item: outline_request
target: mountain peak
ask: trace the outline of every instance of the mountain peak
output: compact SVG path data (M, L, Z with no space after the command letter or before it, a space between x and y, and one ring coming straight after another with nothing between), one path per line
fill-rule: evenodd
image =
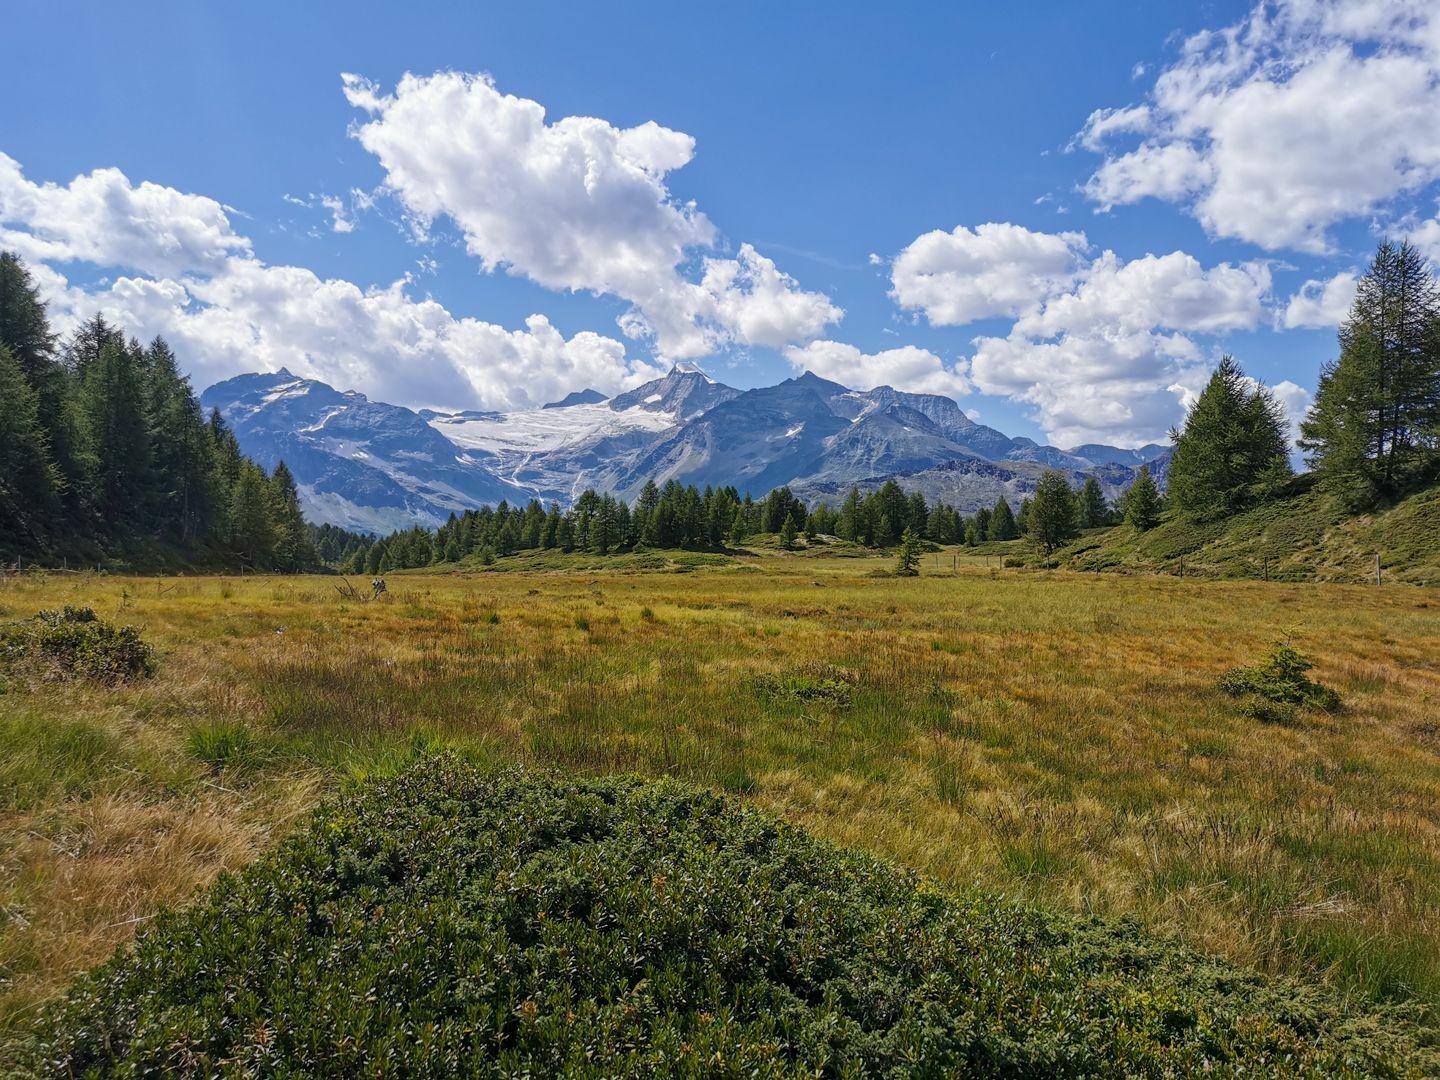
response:
M667 377L690 374L698 375L711 385L716 384L714 379L696 363L687 361L677 363L673 365Z

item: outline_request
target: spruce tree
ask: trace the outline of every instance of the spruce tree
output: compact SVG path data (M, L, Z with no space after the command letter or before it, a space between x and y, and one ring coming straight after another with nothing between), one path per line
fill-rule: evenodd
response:
M273 553L273 568L285 572L296 572L314 568L317 561L299 503L297 488L292 473L282 460L277 465L269 480L267 502L270 540Z
M1084 483L1078 497L1078 512L1080 528L1087 529L1100 527L1108 523L1109 508L1098 480L1093 476L1088 476Z
M1020 534L1019 528L1008 501L1002 496L997 502L990 515L987 531L989 540L1004 541L1016 539Z
M1360 279L1351 312L1339 331L1340 356L1323 368L1314 404L1302 427L1302 445L1323 486L1357 509L1400 493L1440 468L1440 289L1423 256L1410 243L1382 242L1366 274Z
M1169 467L1168 492L1177 510L1199 517L1210 517L1232 512L1254 498L1262 489L1290 476L1285 417L1270 390L1247 379L1233 357L1225 356L1188 414L1183 429L1170 433L1175 448Z
M913 529L907 527L903 533L897 559L897 563L895 573L900 576L917 576L919 572L920 548L920 541Z
M39 398L6 344L0 343L0 426L0 555L7 562L18 556L43 551L58 519L58 474L50 459L47 435L40 421Z
M231 549L244 564L257 569L270 567L273 554L275 539L271 513L270 482L259 467L247 459L241 462L236 481L231 491L228 516L228 542Z
M1124 513L1125 521L1140 531L1148 531L1159 523L1162 506L1161 496L1147 466L1142 465L1135 478L1123 496Z
M790 550L794 548L798 532L794 520L787 516L782 523L779 533L780 546L785 550Z
M83 438L73 382L56 356L56 337L51 331L45 308L27 268L14 253L0 251L0 345L7 346L35 397L37 421L45 436L60 501L48 513L46 528L55 533L61 529L61 516L68 518L65 531L72 535L89 531L81 524L88 493L88 459L84 451Z
M208 433L201 408L187 377L180 373L176 357L164 340L157 337L146 352L149 433L154 469L158 480L157 527L184 545L215 532L218 518L213 443Z
M1047 555L1078 534L1077 501L1064 474L1055 470L1049 470L1040 477L1030 504L1028 519L1028 534Z
M157 490L152 469L150 430L140 356L128 346L109 337L100 343L97 354L86 359L81 375L80 402L89 451L94 460L93 481L95 507L104 523L112 530L133 531L147 527Z

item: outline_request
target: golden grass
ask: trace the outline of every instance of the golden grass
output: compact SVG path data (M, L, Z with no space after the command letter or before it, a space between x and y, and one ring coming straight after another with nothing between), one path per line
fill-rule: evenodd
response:
M1369 998L1440 1002L1440 591L997 571L962 556L954 574L948 554L912 580L870 576L892 560L773 556L685 573L585 571L393 576L388 597L368 604L342 599L329 579L134 579L57 575L0 582L0 620L65 603L93 605L103 616L143 625L162 655L157 679L117 690L12 687L0 705L0 955L0 1039L22 1029L39 1001L133 933L159 906L184 900L224 869L242 865L337 780L393 767L413 745L445 741L491 761L526 760L569 770L671 773L730 790L835 840L881 853L942 880L1022 892L1064 909L1129 915L1264 970L1310 974ZM1223 669L1256 661L1281 636L1293 637L1348 708L1282 728L1249 721L1214 685Z

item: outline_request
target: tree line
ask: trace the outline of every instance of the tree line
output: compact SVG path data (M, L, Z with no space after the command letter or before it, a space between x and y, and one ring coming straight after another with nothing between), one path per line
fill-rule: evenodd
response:
M282 462L269 474L245 456L217 411L207 417L170 347L159 337L145 347L96 314L62 342L54 332L28 269L14 253L0 253L0 560L90 564L106 560L150 564L170 556L187 561L282 571L315 569L321 564L300 508L294 477Z
M907 493L892 479L866 495L853 487L838 508L822 503L811 508L785 485L757 500L731 486L698 488L672 479L662 486L647 482L633 504L613 495L587 490L567 509L533 499L523 506L506 502L454 514L437 529L418 527L375 538L326 527L316 546L326 563L348 573L376 575L391 571L477 559L484 565L525 550L608 555L655 549L724 550L768 533L785 549L828 536L878 550L924 542L976 545L1031 536L1048 551L1079 530L1134 519L1148 529L1158 517L1162 496L1144 468L1134 486L1112 507L1094 477L1074 492L1061 472L1043 476L1033 497L1024 498L1016 512L1005 497L967 517L942 501L931 507L921 492Z

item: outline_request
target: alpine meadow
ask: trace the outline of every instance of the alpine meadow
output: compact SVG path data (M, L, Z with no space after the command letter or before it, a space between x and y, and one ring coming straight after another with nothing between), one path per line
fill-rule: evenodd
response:
M1440 1077L1440 133L1440 12L1423 0L1227 0L1202 7L794 7L253 5L235 10L154 0L121 12L63 0L9 7L13 100L0 134L0 1074L19 1077Z

